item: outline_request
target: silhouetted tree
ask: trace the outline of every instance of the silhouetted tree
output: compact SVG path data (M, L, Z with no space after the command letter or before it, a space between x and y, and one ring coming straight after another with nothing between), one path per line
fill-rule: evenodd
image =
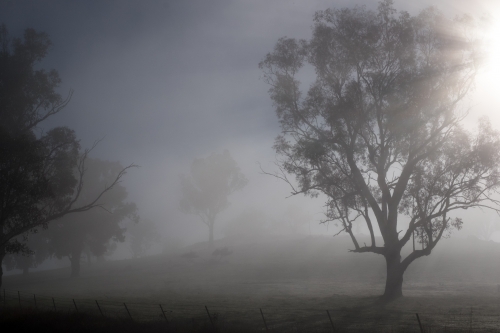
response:
M34 230L38 227L47 227L49 222L71 213L86 211L94 207L101 195L114 187L130 166L121 170L96 196L78 206L75 203L81 192L83 185L81 181L85 171L85 162L89 149L80 154L80 146L73 131L65 127L59 127L43 132L39 125L48 118L60 112L68 103L72 93L64 100L55 90L61 81L56 70L47 71L34 68L45 56L51 43L46 33L38 33L32 29L26 29L22 39L9 37L5 25L0 25L0 287L3 272L1 263L7 253L28 253L28 249L19 236Z
M414 17L404 12L397 13L390 0L380 2L376 12L359 7L320 11L315 14L313 36L309 41L282 38L259 65L264 72L264 78L271 85L270 92L282 130L275 143L280 171L273 175L291 183L294 194L327 195L327 220L340 221L343 230L350 235L356 253L371 252L384 256L387 267L387 277L383 299L389 300L402 296L403 273L416 258L429 255L439 241L452 229L461 227L463 220L449 216L453 211L475 207L498 207L489 195L498 189L500 182L500 142L498 134L485 119L479 122L479 132L473 134L463 129L460 124L466 113L461 102L470 90L475 75L479 44L470 38L474 22L468 18L449 20L432 7ZM364 220L371 236L371 245L360 245L352 231L352 222L358 218ZM314 69L316 78L306 93L301 93L297 74L306 64ZM423 245L402 259L400 250L415 235ZM380 231L384 242L383 246L375 243L375 227ZM288 180L287 174L295 175L297 185Z
M120 227L120 223L128 218L137 220L135 203L126 202L127 193L125 187L120 184L116 184L113 189L101 196L95 204L101 209L95 209L77 214L68 215L53 222L50 229L48 229L49 245L55 256L59 258L68 257L71 263L71 277L77 277L80 273L80 264L83 251L87 248L89 252L96 256L101 256L107 252L111 241L124 241L125 228ZM83 203L99 194L106 185L114 180L123 167L117 162L112 162L88 158L87 163L87 172L83 180L85 186L81 192L79 200Z
M209 245L213 246L213 231L216 218L219 213L229 206L228 196L235 191L241 189L247 184L247 180L227 150L220 154L213 153L206 158L197 158L192 162L190 176L181 175L181 185L182 195L180 203L180 207L183 212L195 214L199 216L209 229Z

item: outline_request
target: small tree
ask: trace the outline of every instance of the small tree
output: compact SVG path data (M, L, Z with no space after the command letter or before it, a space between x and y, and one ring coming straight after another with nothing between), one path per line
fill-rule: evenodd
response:
M315 13L313 37L308 41L282 38L260 64L266 81L271 85L270 92L283 132L276 140L275 148L280 157L278 163L282 171L274 175L291 183L294 194L327 195L327 219L340 221L343 230L351 237L356 253L372 252L384 256L387 268L387 277L383 299L389 300L402 296L403 273L416 258L429 255L439 241L453 229L460 229L462 222L461 218L449 216L456 210L477 207L498 207L490 195L498 190L500 183L500 138L485 119L480 122L478 133L472 134L459 125L465 114L460 103L470 90L475 75L478 55L476 44L470 39L471 19L449 20L433 8L427 9L414 18L405 12L397 13L390 0L381 1L376 13L361 7L325 10ZM299 70L307 64L315 68L316 79L305 95L301 92L297 78ZM353 221L363 219L371 236L371 245L360 245L352 231ZM401 258L401 249L414 235L421 244L423 249L415 249L405 258ZM384 244L375 243L375 227L380 231ZM287 174L295 175L298 185L288 181Z
M220 154L213 153L206 158L197 158L192 162L190 176L181 175L181 191L180 209L185 213L197 214L201 219L203 223L207 225L209 229L209 245L213 246L213 233L215 221L218 214L229 206L228 196L235 191L241 189L247 184L247 180L227 150Z

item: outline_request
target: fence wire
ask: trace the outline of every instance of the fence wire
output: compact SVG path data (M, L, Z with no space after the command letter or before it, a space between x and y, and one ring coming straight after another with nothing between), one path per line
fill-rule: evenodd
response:
M5 307L51 311L62 313L83 313L110 318L118 318L141 322L163 321L167 324L177 321L189 321L196 324L216 326L219 331L224 331L224 327L245 327L246 330L291 332L500 332L500 315L475 313L473 308L455 310L448 312L418 312L419 324L416 313L405 311L391 311L376 313L350 309L300 309L296 307L276 306L268 306L264 308L232 307L214 304L170 304L166 302L162 304L111 301L113 300L75 299L48 296L3 289L0 304Z

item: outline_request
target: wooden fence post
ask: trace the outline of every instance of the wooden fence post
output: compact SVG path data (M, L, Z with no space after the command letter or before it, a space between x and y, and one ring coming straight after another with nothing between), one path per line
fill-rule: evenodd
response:
M420 329L420 332L423 333L424 333L424 330L419 317L418 313L416 313L416 315Z
M126 310L131 320L133 320L129 311L125 303L123 303Z
M205 307L206 311L212 326L214 329L215 331L216 329L214 323L211 316L210 315L209 311L206 305Z
M261 314L265 327L266 331L268 331L267 322L266 324L265 318L263 314L263 312L261 308L259 308Z
M333 332L335 332L335 328L331 317L329 313L329 310L326 310L327 314L328 314L329 320L331 324Z
M164 317L168 326L169 323L168 320L164 311L161 304L159 304L161 310Z
M104 315L99 305L97 300L95 301L100 312L103 317L104 317Z
M58 311L56 309L56 306L54 298L52 296L53 303L54 311Z

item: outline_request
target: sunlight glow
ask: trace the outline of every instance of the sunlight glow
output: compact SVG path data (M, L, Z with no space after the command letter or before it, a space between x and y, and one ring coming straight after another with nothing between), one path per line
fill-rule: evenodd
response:
M500 77L500 20L497 16L496 18L492 19L491 25L488 30L486 35L486 39L488 47L486 58L486 66L483 74L489 82L491 84L498 84L498 80Z
M470 125L475 129L477 118L481 116L486 116L491 120L494 127L500 129L500 40L500 8L491 13L491 20L485 35L487 46L483 67L479 71L476 81L475 88L472 96L473 102L472 114L474 116L468 120Z

